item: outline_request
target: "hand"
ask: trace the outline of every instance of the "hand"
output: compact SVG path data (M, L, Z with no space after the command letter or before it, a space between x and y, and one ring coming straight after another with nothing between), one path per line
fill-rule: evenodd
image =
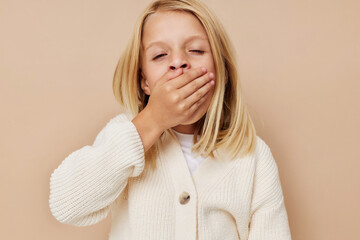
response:
M206 100L207 94L214 84L209 82L214 78L214 73L208 73L204 67L192 69L183 74L183 69L178 69L173 72L170 71L164 74L155 84L153 88L147 105L144 110L147 110L154 121L158 124L161 130L165 131L165 130L183 123L189 121L191 117L201 104Z

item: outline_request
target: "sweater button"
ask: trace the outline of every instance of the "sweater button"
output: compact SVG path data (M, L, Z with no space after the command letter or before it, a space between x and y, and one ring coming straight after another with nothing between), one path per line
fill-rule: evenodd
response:
M179 202L182 204L187 204L189 202L190 198L190 197L189 193L185 192L181 193L183 194L180 194L179 198Z

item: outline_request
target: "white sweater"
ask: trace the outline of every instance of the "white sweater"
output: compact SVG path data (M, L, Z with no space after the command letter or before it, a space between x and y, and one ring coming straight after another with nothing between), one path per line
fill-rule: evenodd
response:
M69 154L50 176L50 191L49 206L54 217L60 222L78 226L92 225L104 219L111 211L112 223L109 240L197 240L246 240L291 240L287 214L277 166L269 148L263 140L257 137L257 146L255 154L229 161L224 153L215 150L216 161L208 157L191 176L178 141L166 132L157 163L158 168L154 171L145 162L142 142L130 115L122 113L111 119L97 136L93 144L85 146Z

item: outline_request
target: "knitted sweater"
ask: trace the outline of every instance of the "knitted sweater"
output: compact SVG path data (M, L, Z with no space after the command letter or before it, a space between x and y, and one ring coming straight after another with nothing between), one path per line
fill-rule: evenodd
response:
M227 159L226 154L216 149L215 154L216 160L209 158L203 161L192 176L190 172L178 141L167 132L162 136L163 140L160 149L160 155L157 159L157 169L153 170L145 162L142 142L130 115L123 113L112 118L100 132L92 145L87 145L69 154L51 175L49 204L52 214L59 222L79 226L85 226L95 224L107 217L111 212L112 224L109 236L109 240L197 240L247 240L287 240L291 239L287 215L277 165L267 144L257 136L257 145L255 154L232 160Z

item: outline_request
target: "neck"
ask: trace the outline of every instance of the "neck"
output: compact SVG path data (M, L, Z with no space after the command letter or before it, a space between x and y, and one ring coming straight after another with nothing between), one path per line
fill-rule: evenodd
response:
M172 127L172 129L180 133L187 134L194 134L195 130L195 124L192 124L188 125L178 125L174 127Z

